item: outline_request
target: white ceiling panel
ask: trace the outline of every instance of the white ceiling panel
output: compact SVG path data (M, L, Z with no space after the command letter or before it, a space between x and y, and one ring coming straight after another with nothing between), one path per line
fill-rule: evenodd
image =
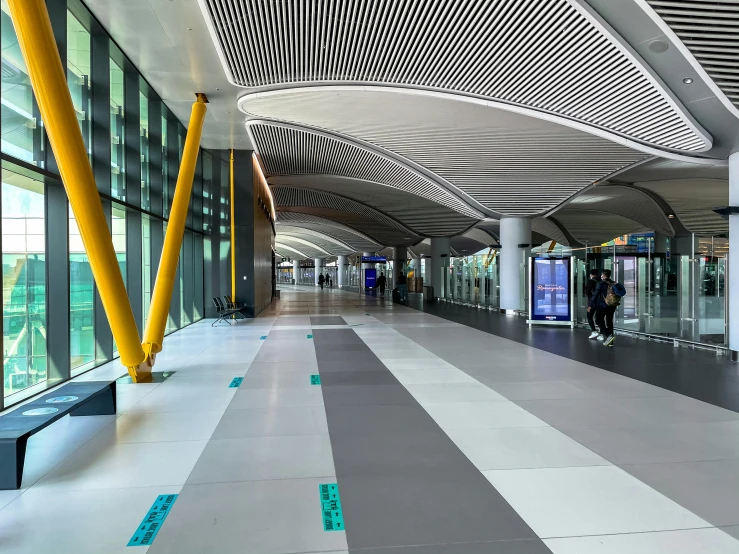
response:
M318 88L296 89L242 98L241 108L254 117L266 117L337 131L350 138L356 138L397 154L428 169L496 214L514 216L532 216L545 213L589 185L648 157L642 152L570 127L509 111L446 97L408 94L379 87L332 89ZM291 156L284 149L299 150L299 145L283 144L282 156Z
M224 68L233 83L245 87L271 87L305 83L379 83L451 91L525 106L581 121L654 146L692 152L710 148L710 138L699 128L628 48L624 48L617 38L577 0L380 0L288 0L278 3L259 0L199 0L219 50Z

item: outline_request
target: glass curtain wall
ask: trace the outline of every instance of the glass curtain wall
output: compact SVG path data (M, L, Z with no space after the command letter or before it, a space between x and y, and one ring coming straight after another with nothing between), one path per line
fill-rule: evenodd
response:
M4 169L2 173L2 257L3 279L3 353L4 397L9 397L23 390L43 383L47 378L46 323L46 264L44 183Z
M111 359L111 339L107 321L96 309L99 299L75 217L61 196L62 186L45 133L6 3L0 1L0 51L3 69L0 79L0 145L2 152L2 220L0 224L3 267L3 362L0 410ZM78 0L47 0L53 30L63 46L69 90L88 154L97 176L110 174L110 191L101 194L101 200L109 214L112 239L122 276L127 286L129 264L141 269L142 290L129 300L147 317L150 310L152 282L157 271L162 237L159 231L166 224L171 200L170 177L178 173L185 130L139 74L137 91L124 92L125 83L136 83L133 66L107 37L105 30ZM202 150L193 186L193 198L178 276L181 294L178 300L182 316L168 322L168 333L204 317L203 289L205 256L211 253L205 233L213 232L220 242L221 262L228 267L229 249L228 163L217 154ZM126 193L126 159L131 157L131 149L141 158L141 195ZM68 275L68 308L59 313L58 303L48 296L60 275ZM47 326L58 325L68 333L68 351L48 352L57 343L47 343ZM135 233L130 226L135 211L141 220L141 252L132 257L126 246ZM98 83L110 85L109 98L92 99L91 90ZM56 250L60 232L68 251L59 257ZM220 163L220 182L214 182L214 164ZM139 135L140 140L127 145L125 139ZM124 115L139 109L138 118ZM55 250L47 252L47 244L54 244ZM179 133L168 133L168 124ZM222 217L213 218L218 209ZM230 283L230 275L221 278ZM219 226L211 229L212 220Z

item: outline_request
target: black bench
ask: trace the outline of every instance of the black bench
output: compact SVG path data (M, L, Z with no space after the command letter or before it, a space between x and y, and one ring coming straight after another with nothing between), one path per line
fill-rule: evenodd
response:
M212 299L216 308L217 318L212 324L212 326L221 321L224 321L230 325L232 324L226 318L239 313L245 320L246 316L240 311L244 308L230 301L230 297L225 296L223 300L216 297Z
M69 383L22 406L7 414L0 417L0 490L13 490L21 487L25 455L28 438L68 414L72 416L116 415L116 381L95 381Z

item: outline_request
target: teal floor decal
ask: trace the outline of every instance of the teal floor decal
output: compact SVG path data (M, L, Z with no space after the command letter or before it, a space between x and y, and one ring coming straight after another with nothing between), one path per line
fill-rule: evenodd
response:
M234 378L233 378L229 386L229 388L238 388L241 384L242 383L244 378L242 377L236 377Z
M345 530L344 518L340 500L338 485L334 484L320 484L319 489L321 500L323 516L324 531L341 531Z
M320 385L321 383L320 375L316 374L312 374L311 376L310 374L310 381L311 385Z
M267 338L267 336L262 336L261 335L260 340L266 340Z
M313 337L312 333L311 335L310 333L308 336L307 334L307 339L312 339Z
M130 540L127 546L147 546L151 545L164 522L174 503L178 495L174 494L171 495L160 495L158 497Z

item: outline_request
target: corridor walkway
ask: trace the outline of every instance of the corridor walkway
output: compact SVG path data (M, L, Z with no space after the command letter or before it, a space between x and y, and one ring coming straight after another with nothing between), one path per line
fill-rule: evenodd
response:
M282 286L282 297L265 316L234 325L211 328L211 320L195 324L169 337L156 369L168 372L162 383L118 385L118 416L63 419L31 439L22 491L0 491L0 552L74 554L148 551L153 554L310 554L545 554L739 553L739 413L728 409L431 314L354 293ZM160 498L171 506L150 547L126 547ZM108 365L83 376L93 380L122 374L120 367Z

